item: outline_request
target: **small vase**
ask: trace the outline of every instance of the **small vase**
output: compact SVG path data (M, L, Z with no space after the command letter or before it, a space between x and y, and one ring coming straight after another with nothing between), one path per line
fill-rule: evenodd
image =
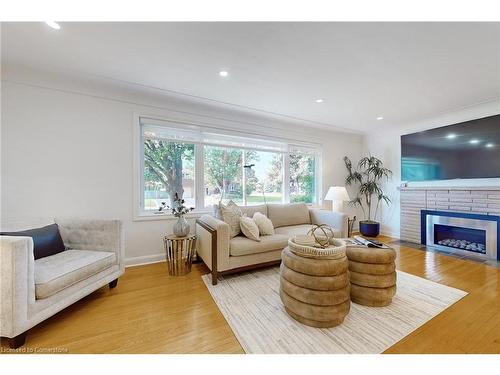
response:
M190 227L186 219L182 216L180 216L174 225L173 228L174 235L178 237L184 237L188 235L190 231Z

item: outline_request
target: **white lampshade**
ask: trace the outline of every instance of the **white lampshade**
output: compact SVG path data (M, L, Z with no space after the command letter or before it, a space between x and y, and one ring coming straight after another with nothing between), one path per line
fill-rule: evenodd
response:
M334 187L330 187L324 199L327 200L337 202L348 201L351 199L350 198L347 191L345 187L341 186L332 186Z

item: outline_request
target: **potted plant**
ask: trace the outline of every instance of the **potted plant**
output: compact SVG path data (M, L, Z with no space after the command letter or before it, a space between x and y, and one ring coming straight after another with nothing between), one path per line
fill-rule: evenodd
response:
M184 217L184 215L195 209L192 207L189 208L184 205L185 200L179 197L176 192L171 206L167 206L166 202L162 202L159 208L159 212L166 208L171 210L172 215L178 218L177 222L174 224L173 229L174 235L178 237L184 237L188 235L190 230L189 224Z
M384 201L387 205L391 202L390 198L384 194L381 184L383 179L388 180L392 175L392 171L384 167L381 160L372 156L362 158L358 163L356 167L353 167L351 160L345 155L344 162L348 172L345 183L349 186L354 184L358 185L358 192L355 198L349 202L351 205L361 207L364 216L364 220L360 221L360 231L363 236L375 237L380 234L380 223L375 221L380 203Z

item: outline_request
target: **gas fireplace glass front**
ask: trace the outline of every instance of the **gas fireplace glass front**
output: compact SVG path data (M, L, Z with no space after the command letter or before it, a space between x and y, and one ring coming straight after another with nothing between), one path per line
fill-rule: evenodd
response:
M486 231L478 229L466 228L454 226L438 224L434 224L434 243L438 245L459 249L485 254L486 254Z

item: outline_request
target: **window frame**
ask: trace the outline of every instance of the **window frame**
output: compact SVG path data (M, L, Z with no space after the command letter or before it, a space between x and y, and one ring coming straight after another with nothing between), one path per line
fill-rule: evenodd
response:
M277 150L270 148L257 148L228 145L211 141L205 143L202 139L195 141L187 140L178 142L194 144L194 166L195 174L194 178L195 208L191 213L186 215L187 218L196 218L203 214L212 212L211 208L205 207L204 170L204 146L211 146L268 152L283 154L283 169L282 173L283 183L283 203L290 203L290 186L289 182L290 174L290 153L298 153L294 149L298 144L300 148L306 149L313 153L315 158L315 203L305 203L310 206L320 206L322 202L322 145L317 143L307 143L297 140L286 138L273 137L272 142L283 146L284 150ZM211 135L218 135L239 138L248 138L255 142L265 139L270 139L269 135L254 133L247 133L209 125L198 124L180 120L140 114L134 114L133 127L133 148L134 152L133 161L133 176L134 180L133 189L133 221L176 219L173 215L167 212L159 213L155 211L144 209L145 200L144 195L145 180L144 175L144 134L141 119L149 119L154 121L157 126L161 122L165 128L178 128L183 130L183 126L203 132L205 131Z

